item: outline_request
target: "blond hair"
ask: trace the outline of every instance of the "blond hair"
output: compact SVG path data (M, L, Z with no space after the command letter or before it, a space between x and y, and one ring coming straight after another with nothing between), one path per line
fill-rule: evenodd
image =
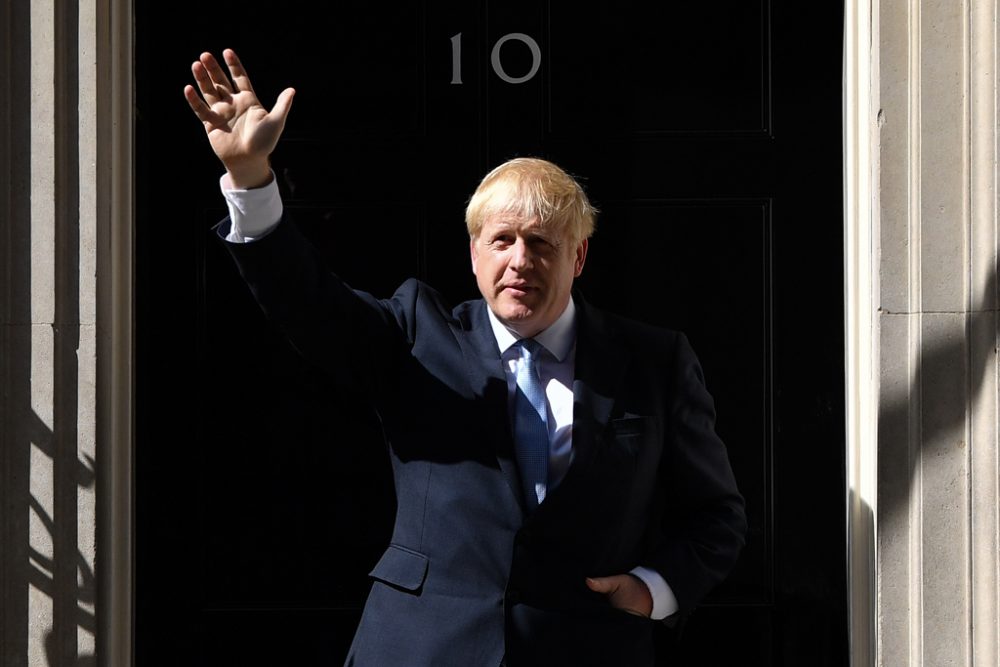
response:
M539 158L515 158L498 166L485 176L471 198L466 209L465 218L470 237L477 238L488 218L499 216L520 220L537 218L542 226L555 228L568 234L576 243L590 237L594 231L596 210L589 201L581 186L557 165Z

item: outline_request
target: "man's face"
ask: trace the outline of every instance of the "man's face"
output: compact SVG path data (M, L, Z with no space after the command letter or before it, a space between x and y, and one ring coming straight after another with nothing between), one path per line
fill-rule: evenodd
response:
M504 323L525 337L531 337L548 327L558 318L568 303L573 281L582 272L588 245L587 240L576 242L564 232L542 228L537 218L526 220L514 220L494 216L485 222L478 236L470 241L472 265L479 289L494 314Z

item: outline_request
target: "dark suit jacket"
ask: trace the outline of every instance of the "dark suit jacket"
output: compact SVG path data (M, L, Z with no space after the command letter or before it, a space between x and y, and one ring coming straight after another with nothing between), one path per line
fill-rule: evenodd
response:
M267 236L249 244L225 244L261 306L304 356L370 399L380 416L392 463L399 507L391 543L370 575L374 581L347 663L375 667L451 666L544 665L653 665L652 621L610 608L604 596L588 591L584 577L626 573L639 564L661 572L685 611L693 607L731 568L742 546L746 528L743 501L736 488L724 445L714 433L714 409L695 356L683 335L620 318L591 307L577 293L578 323L574 391L573 462L562 482L530 516L524 511L508 417L506 380L483 300L470 301L449 309L434 289L410 279L385 301L351 289L326 270L313 248L287 219ZM223 239L230 225L227 219L216 228Z

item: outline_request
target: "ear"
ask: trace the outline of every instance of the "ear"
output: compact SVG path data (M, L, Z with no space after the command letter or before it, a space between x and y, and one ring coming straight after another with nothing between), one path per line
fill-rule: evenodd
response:
M586 259L589 239L584 238L578 245L575 253L574 278L580 276L582 272Z
M477 237L470 237L470 255L472 268L472 272L476 275L476 268L478 256L477 243Z

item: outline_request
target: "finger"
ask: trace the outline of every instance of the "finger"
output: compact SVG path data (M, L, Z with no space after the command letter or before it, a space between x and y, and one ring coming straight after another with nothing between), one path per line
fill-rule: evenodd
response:
M223 56L237 90L254 92L248 76L237 55L232 49L224 49Z
M225 94L229 94L232 90L232 85L229 79L223 71L215 58L211 53L206 52L201 55L200 60L204 67L208 70L208 74L216 88Z
M223 122L222 118L210 109L197 93L192 85L187 85L184 89L184 96L192 110L195 114L202 122L212 124L213 126Z
M271 111L270 114L275 120L284 124L286 118L289 112L295 92L294 88L287 88L280 94Z
M589 588L596 592L606 594L614 593L619 587L616 577L599 577L597 578L587 578L586 582Z
M192 110L201 120L205 114L210 113L210 110L203 100L195 91L192 85L186 85L184 88L184 96Z
M192 71L199 90L208 104L213 104L220 100L220 95L218 90L214 83L211 79L204 65L199 61L195 61L192 65Z

